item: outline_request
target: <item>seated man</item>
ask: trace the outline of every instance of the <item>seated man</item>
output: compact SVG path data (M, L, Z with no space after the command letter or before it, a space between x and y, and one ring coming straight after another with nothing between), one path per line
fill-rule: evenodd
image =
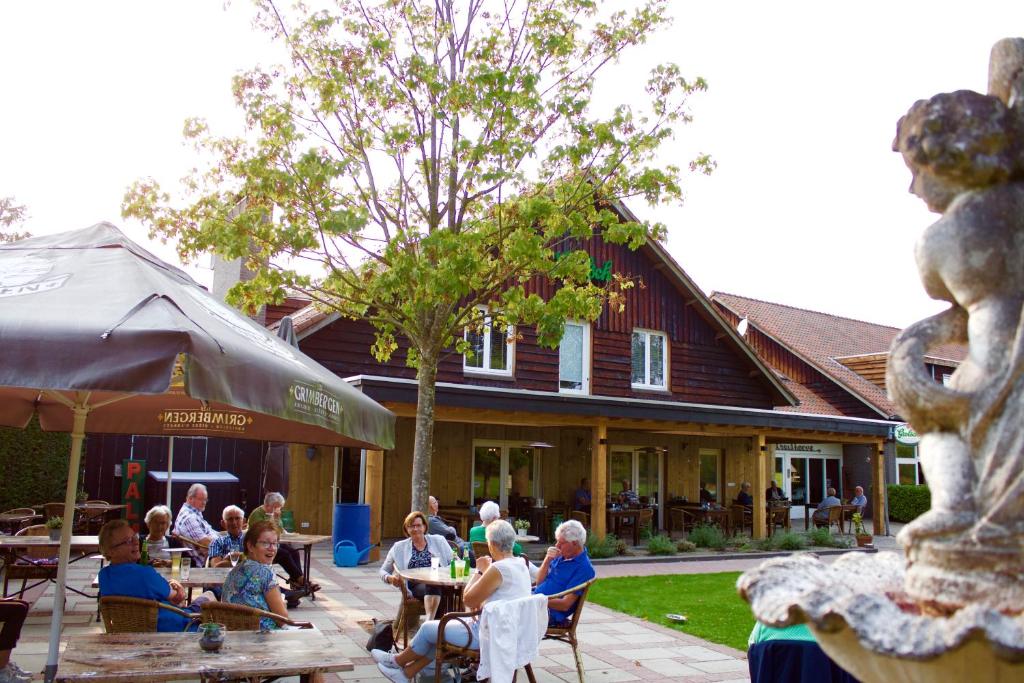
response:
M860 514L863 514L864 508L868 505L868 501L864 493L864 488L858 485L854 488L855 496L851 498L849 504L852 505L858 506Z
M29 603L19 600L0 598L0 683L26 683L32 680L32 674L22 669L10 659L11 652L15 647L20 636L22 628L29 611Z
M456 528L446 523L438 514L439 506L438 500L433 496L429 496L428 501L428 526L427 533L431 534L440 535L448 540L456 543L461 547L464 542L458 536Z
M707 490L707 484L702 481L700 491L700 500L701 504L714 504L716 500L715 496Z
M99 571L99 591L102 596L125 596L160 601L198 614L203 603L215 599L212 593L205 592L188 606L182 607L186 593L180 582L168 581L152 566L138 564L141 555L139 538L126 519L116 519L104 524L99 533L99 545L101 552L110 563ZM158 610L157 632L182 632L190 623L189 619L168 610ZM190 630L196 630L193 623Z
M827 490L827 495L819 504L813 514L812 519L816 525L823 526L829 524L829 508L842 505L841 501L836 496L836 489L830 486Z
M181 507L173 528L173 533L207 547L218 535L211 525L204 519L203 515L208 499L207 487L200 483L194 483L187 492L186 501ZM190 548L188 553L192 556L195 566L200 567L205 565L207 553L205 550L197 550Z
M585 548L586 540L586 530L577 520L568 520L557 527L555 534L557 544L553 547L549 547L536 577L535 594L554 595L592 579L596 574ZM549 626L566 627L573 614L578 595L571 594L560 598L552 598L548 600L549 618Z
M742 482L740 491L737 495L735 502L741 505L752 506L754 502L751 494L752 486L749 482Z
M785 500L785 496L782 490L778 487L777 482L773 479L771 482L770 486L766 491L766 498L768 502Z
M579 488L575 491L574 495L573 510L580 511L591 514L591 493L589 485L589 480L586 478L581 479Z
M227 533L219 536L211 543L209 548L210 566L215 567L235 566L240 556L244 554L243 540L245 523L244 510L234 505L229 505L222 511L222 525ZM236 553L233 563L231 553Z
M624 479L622 482L622 490L619 494L619 503L628 507L634 507L639 505L639 496L631 487L631 481Z

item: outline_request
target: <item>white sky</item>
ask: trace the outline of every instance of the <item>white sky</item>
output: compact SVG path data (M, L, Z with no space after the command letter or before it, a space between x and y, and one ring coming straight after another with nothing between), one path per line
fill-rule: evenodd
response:
M706 77L710 91L693 99L694 123L681 129L665 153L683 166L697 151L711 153L719 165L712 177L688 176L685 206L653 212L638 201L629 206L639 215L664 221L670 228L669 250L698 286L902 327L943 307L922 293L913 263L913 243L935 216L906 191L911 177L901 158L890 150L896 122L914 100L963 87L984 92L989 48L998 38L1024 34L1024 2L920 0L873 2L672 0L675 25L622 63L601 87L601 94L628 101L652 63L676 61L686 75ZM153 176L169 189L195 160L180 140L185 117L206 116L220 133L236 132L240 121L230 97L230 77L238 68L275 61L264 37L248 28L249 3L238 0L225 9L217 0L66 2L0 2L0 196L12 195L30 210L27 229L38 234L74 229L107 219L169 260L175 260L171 247L150 244L142 226L119 218L124 189L137 177ZM192 268L198 280L209 283L209 271Z

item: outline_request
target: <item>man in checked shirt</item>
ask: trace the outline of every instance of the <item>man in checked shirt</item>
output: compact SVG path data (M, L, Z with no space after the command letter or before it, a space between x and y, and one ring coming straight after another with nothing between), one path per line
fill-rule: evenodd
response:
M208 547L213 540L219 535L203 517L203 512L207 504L208 498L207 488L202 483L194 483L188 490L186 501L180 509L175 522L173 533ZM189 552L193 559L195 566L201 567L205 565L207 552L190 548Z

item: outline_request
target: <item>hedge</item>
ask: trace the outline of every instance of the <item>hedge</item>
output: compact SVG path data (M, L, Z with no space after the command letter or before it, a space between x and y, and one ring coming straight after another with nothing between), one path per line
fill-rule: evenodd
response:
M38 419L34 416L26 429L0 428L0 511L50 502L62 502L65 497L70 446L70 435L62 432L44 432L40 430Z
M925 485L888 485L887 488L890 520L900 522L909 522L930 509L930 489Z

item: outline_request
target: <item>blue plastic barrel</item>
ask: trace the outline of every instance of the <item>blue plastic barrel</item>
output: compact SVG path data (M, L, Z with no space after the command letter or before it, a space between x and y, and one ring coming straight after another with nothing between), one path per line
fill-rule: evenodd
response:
M336 547L340 541L346 540L352 543L360 554L359 563L363 564L368 562L368 550L370 546L370 508L368 504L348 503L336 503L333 518L332 547Z

